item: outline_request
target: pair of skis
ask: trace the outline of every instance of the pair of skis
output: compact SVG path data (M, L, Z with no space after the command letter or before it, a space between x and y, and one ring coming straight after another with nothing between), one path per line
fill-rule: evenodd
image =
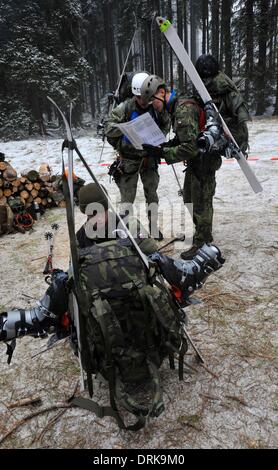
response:
M204 103L212 102L212 99L205 86L183 45L175 29L170 22L170 21L162 17L157 17L156 21L160 29L178 58L199 94ZM225 133L229 138L233 144L235 150L232 155L236 159L249 183L255 193L260 193L263 189L260 183L245 158L234 138L221 115L219 114L220 119ZM218 110L214 104L217 114Z

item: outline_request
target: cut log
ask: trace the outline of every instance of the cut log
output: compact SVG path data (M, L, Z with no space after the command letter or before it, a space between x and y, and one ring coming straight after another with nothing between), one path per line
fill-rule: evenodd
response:
M53 187L49 186L51 187L44 188L45 190L46 188L49 194L53 194L54 190Z
M25 184L25 187L27 191L31 192L34 186L33 183L29 182L30 183Z
M26 200L29 198L30 194L29 195L28 191L24 190L20 192L20 197L21 197Z
M27 180L26 177L22 177L24 176L20 177L20 182L23 184L25 184Z
M0 199L0 205L5 205L7 202L7 198L4 196L3 195Z
M34 203L35 202L39 204L41 204L42 201L41 198L37 197L34 199Z
M35 188L38 192L41 188L41 184L39 182L35 182L34 185L34 190Z
M36 182L39 177L39 173L37 171L33 170L32 170L28 172L26 176L27 176L27 178L32 182Z
M0 179L0 187L2 187L4 183L3 179L1 177Z
M12 194L12 190L10 189L4 189L3 193L6 198L7 196L7 198L11 196Z
M10 165L3 173L3 178L9 181L12 181L16 179L17 178L17 174L16 170L14 170Z
M38 196L42 198L44 198L48 197L48 195L49 193L47 188L41 188L38 193Z
M0 200L2 198L3 194L3 190L1 188L0 190Z
M1 171L5 171L8 165L8 163L6 162L0 162L0 169Z
M41 203L43 206L47 206L48 202L46 198L42 198L44 199L41 199Z
M28 204L33 202L33 198L34 199L32 195L29 195L28 200L27 198L26 203L28 203Z
M67 207L66 206L66 202L63 200L59 202L58 207L63 208Z
M32 189L31 194L33 197L34 198L36 198L38 195L38 191L36 189Z
M19 187L21 184L20 178L18 178L12 182L13 186Z

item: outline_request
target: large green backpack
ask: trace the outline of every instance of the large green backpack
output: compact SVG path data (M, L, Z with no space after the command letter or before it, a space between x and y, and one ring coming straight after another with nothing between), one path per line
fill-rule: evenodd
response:
M128 239L123 240L119 239L98 244L80 251L80 283L87 307L82 309L88 350L84 352L89 360L83 365L88 375L100 373L108 382L110 395L110 407L101 407L94 401L76 397L74 404L92 410L100 417L109 415L114 417L121 428L135 430L144 426L146 416L158 416L164 409L158 369L161 365L165 357L169 357L171 368L174 368L174 353L179 354L179 375L182 380L182 371L183 357L187 349L187 344L182 335L180 325L183 313L175 306L162 282L158 281L153 272L151 278ZM140 405L129 391L132 384L142 384L149 383L153 390L151 403L147 405ZM119 406L139 417L135 425L126 427L118 411Z

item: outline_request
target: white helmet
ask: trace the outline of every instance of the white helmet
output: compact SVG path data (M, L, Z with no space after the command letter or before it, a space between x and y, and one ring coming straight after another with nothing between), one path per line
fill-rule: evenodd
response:
M150 75L149 74L145 72L141 72L135 74L132 79L132 83L131 86L133 95L140 96L141 94L141 87L146 78Z

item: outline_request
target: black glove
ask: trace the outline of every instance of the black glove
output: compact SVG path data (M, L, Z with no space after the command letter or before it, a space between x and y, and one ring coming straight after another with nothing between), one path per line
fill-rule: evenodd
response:
M160 147L155 146L147 144L142 144L143 148L148 154L148 156L155 159L157 163L160 163L161 158L163 158L163 149Z
M163 149L164 148L168 148L175 147L181 144L180 143L180 142L177 136L175 136L175 137L167 142L166 142L161 145Z

